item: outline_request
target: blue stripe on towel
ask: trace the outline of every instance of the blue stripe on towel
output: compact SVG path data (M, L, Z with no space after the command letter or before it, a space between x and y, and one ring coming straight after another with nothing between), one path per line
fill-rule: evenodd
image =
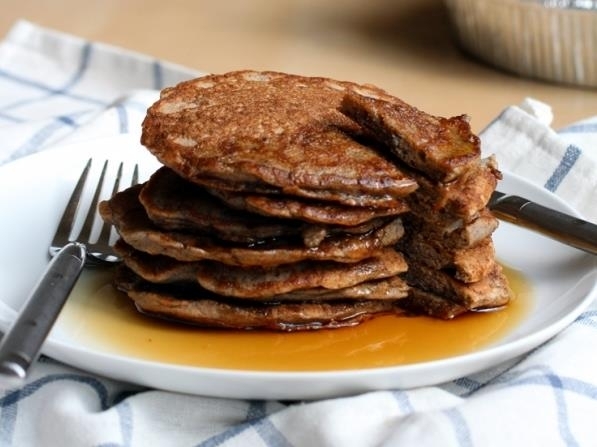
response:
M550 191L554 192L570 171L580 156L582 152L579 148L573 145L567 147L566 151L559 164L556 168L551 176L543 186Z
M69 81L63 86L61 90L63 91L67 90L78 83L82 78L86 72L89 66L89 62L91 57L92 47L91 43L87 43L82 47L79 65L76 71Z
M593 133L597 132L597 122L590 122L588 123L580 123L571 125L566 127L559 130L558 133L562 134L563 133Z
M473 445L470 430L467 423L465 419L459 411L455 408L450 408L452 409L445 410L444 413L448 418L453 426L458 445L462 447L472 447Z
M250 428L254 428L266 445L271 446L282 447L286 446L290 447L292 445L278 429L273 424L268 418L266 410L266 405L265 401L251 401L247 413L245 422L234 426L198 444L198 447L215 447L221 445L241 433Z
M530 384L537 385L548 385L553 388L555 382L549 378L556 375L550 368L543 366L535 366L530 368L505 374L499 378L498 382L500 386L509 387L521 386ZM557 386L564 391L571 392L591 399L597 401L597 386L577 379L565 376L558 376ZM524 377L534 372L536 372L536 375Z
M118 116L119 128L119 132L122 133L127 133L129 130L129 124L128 113L126 107L122 104L120 103L115 105L115 108Z
M23 388L8 392L0 400L0 417L1 437L2 445L11 445L11 442L4 442L12 440L15 425L18 411L18 403L23 400L31 396L44 387L52 383L59 381L68 381L81 383L90 387L97 395L101 410L105 410L109 407L108 400L108 391L101 381L91 377L75 374L52 374L27 384Z
M4 70L0 70L0 77L16 83L36 89L46 93L46 95L40 98L31 98L15 102L1 107L4 111L43 99L47 99L48 96L59 95L80 101L105 106L109 104L106 101L70 92L68 90L78 83L82 78L88 68L92 46L89 43L82 48L80 63L72 77L61 87L57 88L51 87L39 81L25 78Z
M46 96L24 99L5 106L1 109L5 111L36 102L47 99L50 96L66 94L65 93L80 81L87 70L91 53L91 44L87 43L82 47L79 64L74 74L66 82L63 86L57 89L46 89Z
M141 102L130 99L127 98L127 99L121 102L122 105L128 109L135 110L141 112L145 114L149 105Z
M233 426L228 429L213 436L209 438L197 445L197 447L216 447L221 445L228 440L233 438L247 429L251 426L246 423Z
M119 416L120 428L122 439L122 446L130 446L132 441L133 425L133 414L131 406L128 402L121 402L115 407L117 411Z
M16 402L12 405L0 406L0 445L5 446L11 446L13 443L13 438L14 428L17 417L17 407ZM17 389L11 397L16 401L20 401L20 390Z
M86 118L88 111L84 111L82 112L77 112L70 115L59 116L52 120L42 127L29 137L29 139L12 151L11 159L15 159L27 155L36 151L50 138L58 131L67 127L75 129L80 126L76 118Z
M56 132L65 127L64 121L58 119L52 121L32 135L28 140L15 150L12 153L11 159L16 159L25 156L37 151L41 145L55 134Z
M597 329L597 310L590 310L582 313L575 321L575 323L577 323Z
M133 422L132 408L128 402L122 402L114 407L118 413L122 443L109 442L97 444L95 447L129 447L132 442Z
M391 392L398 403L401 412L405 414L409 414L414 412L414 408L410 400L408 394L404 391L400 390L396 390Z
M486 371L478 375L460 378L455 380L451 383L459 387L462 390L453 390L452 393L457 395L462 398L467 398L478 392L482 391L485 387L490 387L495 384L500 383L500 379L510 371L524 361L527 356L531 355L533 350L525 355L522 355L512 362L507 362L497 366L490 371ZM483 380L476 379L473 377L482 377Z
M164 84L163 68L160 62L159 61L155 61L152 65L153 77L153 88L157 90L161 90L163 88Z
M267 446L271 446L282 447L286 446L290 447L292 445L280 431L278 430L267 416L266 409L264 401L257 401L252 402L247 417L255 430L263 440Z
M564 391L563 379L557 375L547 371L544 375L532 377L527 383L534 383L546 382L552 389L554 393L554 398L556 403L558 418L558 427L560 435L565 442L567 446L577 446L578 444L570 430L569 419Z
M24 119L15 117L5 113L0 112L0 120L4 120L7 121L11 123L21 123L27 121Z
M61 122L65 124L74 128L76 128L79 126L78 125L75 120L68 116L58 116L56 119Z
M473 393L477 390L483 387L485 384L482 383L469 377L463 377L455 380L454 381L455 384L467 390L467 395Z
M556 412L558 416L558 428L565 445L572 446L578 445L570 427L566 401L566 393L573 393L597 401L597 387L591 383L565 376L557 375L549 367L536 366L525 370L507 374L500 378L500 384L506 388L531 385L548 387L553 391L556 408ZM529 375L527 374L535 372L535 374Z
M550 382L554 391L558 414L558 426L560 434L563 440L565 440L567 446L577 446L578 444L570 427L569 418L565 394L563 391L562 380L557 374L549 374L545 376Z

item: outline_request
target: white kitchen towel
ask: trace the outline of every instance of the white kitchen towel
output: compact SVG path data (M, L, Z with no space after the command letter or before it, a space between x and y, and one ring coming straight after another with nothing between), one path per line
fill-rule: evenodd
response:
M82 372L47 357L41 357L25 385L0 391L0 446L374 446L597 446L597 307L594 303L564 331L532 352L486 371L443 384L408 390L387 390L346 397L305 402L217 399L149 389ZM101 43L91 42L19 21L0 46L0 164L43 150L51 150L56 143L138 131L147 106L156 98L156 90L199 73ZM597 116L569 126L557 133L549 128L550 106L529 99L500 113L481 135L485 152L496 153L503 168L523 176L565 199L593 221L597 219L593 197L596 197Z
M528 98L519 106L512 106L503 111L481 134L483 151L487 154L494 153L498 155L500 168L517 174L550 191L555 193L590 220L597 221L597 116L566 127L557 133L549 127L551 123L551 111L547 105L535 100Z

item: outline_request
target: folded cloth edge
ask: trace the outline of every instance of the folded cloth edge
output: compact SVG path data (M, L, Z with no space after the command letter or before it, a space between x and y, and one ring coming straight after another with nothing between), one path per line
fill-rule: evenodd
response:
M511 106L502 111L480 134L484 155L495 154L500 168L525 178L540 187L544 188L557 195L574 208L589 221L597 222L597 209L594 205L594 199L597 195L597 154L590 153L588 149L567 142L549 126L551 112L548 105L537 100L527 99L519 106Z

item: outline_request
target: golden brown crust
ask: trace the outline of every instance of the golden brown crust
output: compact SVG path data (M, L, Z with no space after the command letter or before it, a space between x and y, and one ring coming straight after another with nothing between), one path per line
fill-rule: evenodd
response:
M442 271L436 270L407 257L409 268L407 275L407 282L412 286L439 296L462 305L469 310L479 308L504 306L509 302L512 295L508 282L499 264L495 263L489 273L479 281L472 283L465 283Z
M248 244L279 237L299 236L301 232L300 222L277 219L273 219L232 209L226 206L219 200L202 188L181 178L168 168L162 167L152 175L140 190L139 199L149 217L155 225L165 230L188 230L213 235L223 240Z
M272 245L265 244L254 247L246 245L236 245L222 242L212 236L186 232L164 230L155 226L148 217L138 198L141 184L116 194L108 201L100 202L100 212L103 218L114 225L125 242L137 249L152 254L161 254L183 261L213 260L230 265L247 266L262 266L284 264L307 260L330 260L340 262L354 262L369 257L375 251L395 244L403 234L402 222L397 218L365 234L351 234L332 236L322 241L316 249L307 247L302 244L294 244L281 241Z
M480 142L478 137L472 133L467 116L463 115L450 118L436 117L423 112L397 98L375 92L368 96L362 91L350 91L343 99L340 110L368 130L397 156L402 162L435 180L442 182L452 181L479 163L480 155Z
M212 75L185 82L163 91L160 99L149 108L143 124L141 142L163 163L189 180L200 183L218 181L230 188L270 188L292 195L317 197L318 192L339 192L350 197L366 195L376 198L399 198L415 190L416 182L374 149L359 143L355 137L361 132L360 127L337 110L346 89L357 84L326 79L269 72L240 71L219 75ZM336 200L332 195L323 200Z
M343 264L332 262L300 262L270 267L246 267L230 266L216 262L201 261L193 262L183 262L164 256L147 254L134 249L120 240L115 247L118 254L122 257L124 264L142 278L153 283L196 282L205 289L223 296L262 301L276 299L281 295L292 292L318 288L330 291L342 289L364 282L395 276L406 271L407 265L401 254L392 249L381 250L364 260L349 264Z
M398 246L401 251L408 254L410 258L428 266L434 269L452 272L455 278L466 283L476 282L488 275L494 267L495 262L495 252L491 236L470 247L458 248L446 247L442 240L430 238L428 234L420 233L411 233L400 241Z
M419 216L434 216L440 213L460 218L466 223L473 221L486 206L502 174L495 167L495 160L491 157L473 166L468 170L462 173L459 177L448 183L443 183L427 179L423 174L410 173L417 181L420 187L408 197L408 202L413 213Z
M355 284L349 285L356 280L363 279L363 275L353 275L351 280L347 281L345 277L350 275L353 270L367 266L369 261L357 263L361 265L348 265L348 271L344 271L340 281L344 283L334 282L335 288L314 285L310 283L308 288L299 288L289 287L287 291L268 296L261 293L250 296L241 296L237 293L231 294L237 298L252 301L302 301L315 299L324 301L335 300L377 299L384 300L394 300L408 296L409 287L404 279L397 274L388 277L384 272L368 276L380 276L375 279L366 279ZM172 284L175 288L179 283L205 285L200 277L209 274L209 269L201 269L201 262L189 262L183 263L164 256L151 256L135 250L120 240L116 244L117 252L123 259L123 263L132 271L144 280L154 284ZM286 269L285 265L271 268L273 272ZM219 263L217 271L227 270L227 266ZM309 281L308 271L301 282ZM264 276L258 275L246 278L251 280ZM406 264L402 261L403 267L398 266L397 270L402 270ZM291 264L291 268L296 268L296 264ZM221 292L213 297L222 296ZM310 266L312 270L318 266ZM216 291L206 288L212 292ZM252 273L248 268L248 273Z
M314 203L311 211L337 211L330 216L343 223L356 217L368 217L351 226L327 225L288 218L293 216L268 217L229 206L201 187L183 179L167 167L162 167L156 171L140 190L139 199L151 221L160 229L176 231L192 231L215 236L219 239L242 244L261 244L280 237L302 239L306 247L315 248L328 236L336 234L363 234L381 226L389 221L392 217L376 218L376 215L385 216L396 215L396 211L346 207L333 204L317 208ZM257 196L258 201L272 201L279 204L280 209L291 209L293 201L287 201L274 197L270 198ZM234 202L242 198L233 193L230 201ZM343 222L340 209L348 214ZM224 193L220 193L217 197L228 196Z
M130 297L140 312L165 319L201 326L238 329L267 329L281 331L313 330L354 326L377 315L390 314L402 314L403 310L395 305L400 300L350 300L349 302L341 300L321 302L316 300L312 301L281 303L249 303L223 299L193 284L187 284L177 288L170 287L165 288L158 284L154 284L144 281L122 265L118 270L115 280L116 287Z
M450 300L446 299L442 296L414 287L410 288L409 296L399 302L399 306L406 311L419 315L420 314L426 315L437 318L448 320L468 312L468 309L462 305Z
M101 204L102 217L116 226L123 240L117 247L125 263L115 284L132 298L141 311L194 324L222 327L297 330L353 325L378 314L415 311L446 319L475 308L500 306L508 302L511 292L495 256L491 235L498 223L485 206L500 177L494 159L480 160L479 138L472 134L467 117L440 118L425 113L378 88L322 78L245 70L191 80L164 90L159 100L149 109L142 130L142 143L168 167L161 170L175 176L154 177L139 198L140 187L134 187Z
M399 202L394 208L380 208L349 206L338 204L305 199L298 199L291 196L275 195L244 194L236 192L217 190L211 189L211 193L219 198L232 208L243 210L253 213L276 218L298 219L306 222L349 227L356 226L380 217L394 216L407 212L409 208L404 200Z

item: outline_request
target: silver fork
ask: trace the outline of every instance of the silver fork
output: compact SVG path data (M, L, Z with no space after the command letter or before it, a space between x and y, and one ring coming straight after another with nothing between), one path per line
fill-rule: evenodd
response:
M76 230L75 221L78 207L81 201L81 197L92 162L91 158L87 163L73 191L49 248L50 255L53 257L69 243L73 241L84 241L87 252L86 266L95 266L119 261L110 244L111 226L104 222L101 227L99 235L95 241L91 243L93 227L97 214L97 210L105 180L109 161L105 161L96 186L90 206L78 235L74 236ZM120 162L110 196L114 195L120 188L124 163ZM130 185L138 183L138 165L135 165Z
M97 219L97 208L105 187L108 162L105 162L94 190L93 196L80 230L78 230L78 210L92 163L91 158L87 163L71 195L49 248L49 253L52 258L39 282L34 288L23 306L18 316L0 341L0 375L9 385L16 384L26 378L29 369L39 354L42 345L79 277L84 266L91 267L113 263L119 261L110 244L111 226L104 222L96 239L92 239L94 223ZM120 162L110 195L114 194L120 189L124 164ZM136 164L132 176L131 185L138 183L138 167Z

